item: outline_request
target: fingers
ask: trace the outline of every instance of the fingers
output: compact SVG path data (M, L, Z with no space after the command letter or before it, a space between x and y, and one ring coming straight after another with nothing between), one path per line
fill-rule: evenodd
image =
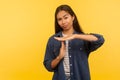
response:
M64 41L69 40L69 37L53 37L57 40L60 41Z
M64 41L66 40L62 37L54 37L56 40L60 41Z
M71 36L61 37L55 37L53 38L59 41L62 41L71 40L75 38L75 36L73 35L69 35Z
M63 40L61 43L61 48L64 49L65 49L65 45Z
M60 54L59 55L61 59L65 56L65 52L66 50L65 45L63 40L61 43Z

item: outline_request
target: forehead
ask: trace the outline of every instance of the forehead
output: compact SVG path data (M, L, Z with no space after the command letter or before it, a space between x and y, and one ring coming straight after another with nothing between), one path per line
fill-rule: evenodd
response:
M70 15L67 11L61 10L63 11L59 11L57 15L57 18L64 17L68 15Z

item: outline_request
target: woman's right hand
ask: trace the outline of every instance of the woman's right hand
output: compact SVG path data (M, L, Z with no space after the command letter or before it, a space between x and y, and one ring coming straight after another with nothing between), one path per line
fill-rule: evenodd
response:
M66 50L66 48L64 42L65 41L61 41L61 45L60 52L58 57L61 59L64 58Z
M65 45L63 41L61 41L61 46L59 55L52 61L51 66L53 69L56 67L61 60L62 59L64 58L66 49Z

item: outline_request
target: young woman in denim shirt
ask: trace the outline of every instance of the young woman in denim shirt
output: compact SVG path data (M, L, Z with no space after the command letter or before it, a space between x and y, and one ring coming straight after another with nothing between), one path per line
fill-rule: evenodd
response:
M50 37L47 44L46 49L44 60L44 64L45 68L49 71L54 72L52 80L90 80L90 76L88 60L89 54L93 51L94 51L98 48L104 43L104 39L102 35L98 34L90 33L92 34L85 34L82 30L78 22L77 18L75 14L71 8L70 6L66 5L59 5L61 6L57 7L55 14L55 34Z

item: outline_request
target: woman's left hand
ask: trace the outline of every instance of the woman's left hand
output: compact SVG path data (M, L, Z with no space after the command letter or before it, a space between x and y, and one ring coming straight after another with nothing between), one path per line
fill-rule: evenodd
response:
M64 37L54 37L55 39L59 41L63 41L75 39L75 35L77 34L72 34L72 35Z

